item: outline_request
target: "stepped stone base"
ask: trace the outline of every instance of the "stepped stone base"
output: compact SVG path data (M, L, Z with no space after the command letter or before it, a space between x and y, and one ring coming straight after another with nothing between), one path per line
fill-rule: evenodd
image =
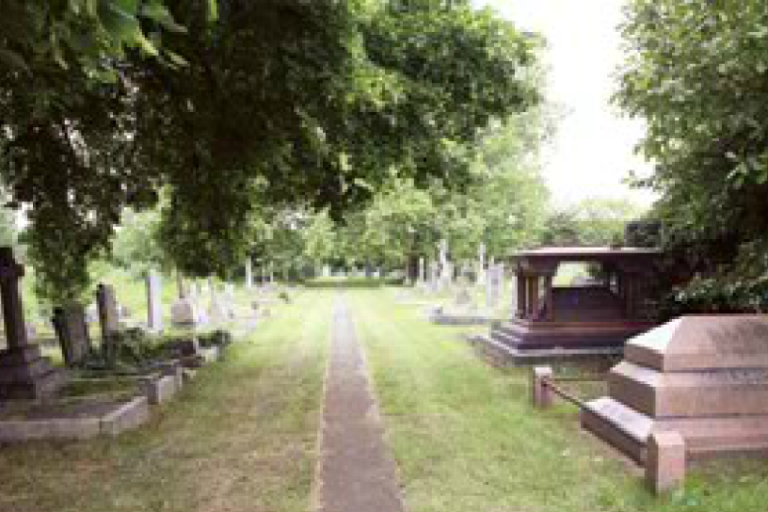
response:
M625 360L611 369L608 379L609 396L590 401L582 412L582 425L638 462L647 462L647 447L651 434L675 432L683 439L686 458L692 460L719 455L741 455L751 453L768 454L768 315L724 315L720 316L693 316L677 319L633 339L626 345Z
M48 398L54 395L67 381L67 374L62 370L53 367L48 358L42 357L39 347L35 345L29 345L22 348L11 348L0 352L0 399L10 400L21 399L35 399Z
M653 323L640 321L612 322L532 322L521 320L514 320L506 322L494 324L491 329L491 337L498 342L523 351L528 350L556 349L573 350L622 347L627 340L654 327Z
M467 340L478 350L500 363L524 366L544 363L567 362L609 362L622 355L624 350L620 347L589 347L574 349L553 348L531 349L522 349L502 343L491 337L483 335L467 337Z

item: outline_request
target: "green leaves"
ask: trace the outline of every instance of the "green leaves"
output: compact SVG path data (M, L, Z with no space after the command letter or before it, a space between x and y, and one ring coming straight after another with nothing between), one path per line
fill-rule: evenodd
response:
M656 170L648 184L663 195L655 210L665 222L665 237L668 251L674 254L680 267L674 276L701 274L708 287L739 281L738 290L754 290L751 284L755 274L731 271L736 262L752 258L748 252L740 252L739 247L766 240L765 220L768 216L768 154L768 90L764 87L768 66L768 4L759 0L739 2L678 2L671 0L633 0L628 7L622 31L631 56L622 71L621 87L616 97L618 103L627 111L646 120L648 133L641 146L643 154L655 164ZM691 298L681 293L678 300ZM730 301L723 295L717 300Z

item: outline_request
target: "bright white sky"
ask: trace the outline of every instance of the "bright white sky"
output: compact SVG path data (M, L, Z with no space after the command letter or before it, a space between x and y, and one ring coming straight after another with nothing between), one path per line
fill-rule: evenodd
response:
M608 101L616 88L615 73L622 56L617 25L621 22L623 0L472 0L478 6L491 6L505 17L514 21L519 28L540 33L547 39L548 47L544 54L549 70L548 98L565 117L558 123L555 139L550 147L546 148L544 174L557 203L569 204L584 198L597 196L626 197L641 204L649 204L653 198L648 192L631 189L622 182L631 169L643 175L649 174L649 166L633 154L633 147L643 133L642 123L622 117Z

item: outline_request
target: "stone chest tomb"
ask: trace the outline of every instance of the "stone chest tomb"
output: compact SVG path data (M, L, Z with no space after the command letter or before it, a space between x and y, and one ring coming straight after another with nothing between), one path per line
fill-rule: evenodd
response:
M510 320L494 326L490 334L493 341L507 346L517 353L523 354L527 351L565 350L577 352L598 349L621 349L626 340L655 326L648 313L648 284L652 281L655 261L660 254L658 250L638 248L563 247L539 249L519 252L512 257L516 276L516 310ZM561 265L570 263L591 266L596 272L595 277L567 285L557 285L555 277Z
M590 402L582 413L582 425L639 462L645 461L650 433L677 432L684 439L687 458L694 459L713 455L760 451L768 452L768 316L735 315L731 316L693 316L680 318L634 338L626 344L624 360L611 370L609 376L609 395Z

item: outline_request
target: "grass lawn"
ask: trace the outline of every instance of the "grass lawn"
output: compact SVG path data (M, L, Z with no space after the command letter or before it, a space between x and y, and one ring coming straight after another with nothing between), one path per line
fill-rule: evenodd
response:
M532 410L529 404L528 372L522 369L498 370L479 360L468 346L457 339L460 328L429 325L422 317L419 306L395 305L394 294L377 291L351 291L346 293L355 313L357 329L366 346L386 424L388 437L398 463L409 512L484 511L554 512L643 511L759 512L768 510L768 463L759 461L721 462L698 468L691 472L685 490L658 500L645 491L640 470L579 429L576 408L564 404L544 413Z
M528 372L521 369L496 369L481 361L458 336L461 328L431 325L422 318L420 306L397 304L393 289L345 290L372 369L389 441L397 460L408 512L759 512L768 510L768 463L762 461L721 462L693 469L684 491L656 500L644 488L640 470L579 429L576 409L564 403L547 412L533 411L529 404ZM0 447L0 512L223 511L308 512L316 459L317 436L335 290L308 290L296 295L293 304L280 305L275 315L261 323L251 338L233 346L224 362L204 369L178 400L155 411L149 425L120 437L79 443L41 443Z
M114 439L102 439L78 443L39 443L0 447L0 512L222 511L307 511L315 464L316 435L322 402L322 390L333 305L331 291L300 295L293 304L280 307L275 316L261 323L251 338L231 346L224 362L203 369L176 401L155 411L150 424Z

